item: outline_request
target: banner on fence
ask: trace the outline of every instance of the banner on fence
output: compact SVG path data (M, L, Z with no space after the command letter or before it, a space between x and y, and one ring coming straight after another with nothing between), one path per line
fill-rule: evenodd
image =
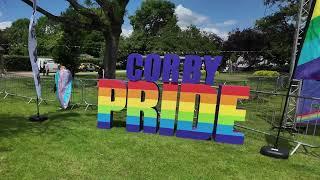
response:
M28 40L28 49L30 60L31 65L33 73L34 80L37 96L39 98L41 98L41 94L40 75L39 68L37 64L38 59L37 58L37 49L36 30L35 28L36 24L35 16L36 8L36 0L33 0L33 11L32 15L30 19L29 29Z
M307 25L306 29L306 33L305 37L297 64L295 75L295 79L305 79L320 80L320 25L320 1L318 0L314 0L313 9L310 11L312 12Z
M212 86L214 82L215 74L222 60L221 56L212 57L208 56L201 57L196 55L187 55L183 63L180 62L180 57L174 54L166 54L163 59L157 54L149 54L144 59L142 55L138 54L130 54L127 60L127 73L128 83L122 80L108 79L99 80L97 128L110 129L113 123L113 113L121 110L127 107L126 127L127 131L134 132L157 133L161 135L173 136L174 134L178 137L205 140L213 139L218 142L237 144L242 144L244 141L244 135L240 132L234 131L234 121L245 121L246 110L237 109L237 103L239 99L249 99L249 87L245 86L220 86L218 90ZM206 71L205 84L200 84L202 63ZM183 64L183 75L181 83L179 81L179 67L181 63ZM161 76L163 83L162 87L157 86ZM159 95L162 90L162 96Z
M297 120L297 124L295 124L299 127L310 125L319 125L320 127L320 90L319 92L320 86L320 81L310 80L304 80L302 87L300 96L305 97L313 97L311 98L300 98L298 104ZM319 100L315 99L318 98Z

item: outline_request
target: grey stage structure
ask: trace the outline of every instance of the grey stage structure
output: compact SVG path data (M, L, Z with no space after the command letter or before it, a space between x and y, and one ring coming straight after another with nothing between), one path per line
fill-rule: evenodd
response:
M299 12L296 25L295 39L294 37L293 49L291 58L290 71L290 80L293 75L294 67L298 57L297 56L299 49L303 42L302 42L306 24L307 24L307 20L310 13L311 7L313 0L300 0L300 5ZM302 85L302 81L293 79L292 87L288 87L290 88L290 93L287 106L285 110L284 123L282 124L284 128L289 129L294 129L294 125L296 120L296 113L298 106L298 98L296 97L300 96L301 89Z

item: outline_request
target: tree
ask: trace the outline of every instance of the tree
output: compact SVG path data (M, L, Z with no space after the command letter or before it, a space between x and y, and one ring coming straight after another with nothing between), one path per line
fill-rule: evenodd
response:
M13 22L11 27L8 30L8 39L11 44L9 51L10 54L21 55L28 55L28 52L26 46L28 39L28 33L29 19L23 18L25 19L19 19Z
M180 29L177 25L177 18L175 14L175 6L173 3L166 0L147 0L142 2L141 6L137 11L136 9L135 15L129 17L131 24L133 28L133 32L131 36L128 40L129 41L128 48L139 51L151 51L155 52L161 49L161 50L168 49L167 47L172 45L178 35Z
M52 54L53 49L58 45L58 41L62 38L63 32L61 25L49 19L45 16L41 16L37 22L36 31L38 47L37 45L37 51L39 56L51 56Z
M81 33L81 43L80 41L81 51L83 53L88 54L96 58L100 56L100 49L103 47L104 41L103 35L98 31L88 31L82 30ZM118 57L117 60L118 61L119 61Z
M219 50L222 44L222 39L217 36L216 34L203 31L202 31L194 25L191 25L184 30L180 33L179 38L178 45L179 43L179 49L177 50L184 52L192 52L199 53L197 52L201 51L203 56L209 52Z
M300 1L298 0L264 0L265 5L277 5L279 6L291 4L296 4Z
M255 29L248 28L241 31L238 29L231 32L229 34L228 40L224 42L223 49L226 51L262 51L264 50L266 46L266 42L265 37L263 33ZM266 54L262 53L252 53L248 54L246 53L242 53L244 54L239 54L244 57L249 66L248 68L250 69L254 66L258 64L262 59L259 57ZM235 55L233 54L228 53L223 56L227 59L231 59L230 55Z
M9 48L8 43L9 43L8 34L8 29L4 29L6 30L0 30L0 45L4 50L3 54L4 52L4 54L8 53Z
M162 28L168 24L170 21L172 25L177 23L177 18L175 14L175 5L171 2L164 0L147 0L142 2L141 8L137 10L134 16L130 16L129 18L134 31L141 31L146 35L151 36L155 36L160 30Z
M277 6L277 11L272 14L257 20L254 28L246 29L242 31L238 30L231 32L228 39L224 44L224 50L253 51L261 51L260 53L240 54L246 59L249 64L250 68L257 65L261 60L266 60L270 63L277 65L278 69L282 70L288 70L288 65L290 61L294 34L295 30L295 26L297 18L298 8L298 0L265 0L265 5L270 6ZM225 56L231 56L226 54Z
M151 43L148 43L147 49L153 51L157 51L157 50L169 52L176 51L179 49L180 43L178 43L179 41L179 34L182 32L177 24L176 17L175 19L174 14L172 20L168 21L166 25L160 29L159 30L156 35L150 38L151 39Z
M57 40L57 44L53 49L53 56L57 63L59 63L64 66L71 71L72 75L74 76L77 69L78 69L79 63L80 47L74 45L76 44L80 44L80 37L81 31L78 29L71 28L66 24L62 24L62 33L61 37ZM71 8L69 8L61 15L64 16L72 17L75 19L80 18L78 14Z
M84 4L76 0L66 0L75 11L78 15L76 19L74 16L68 16L67 14L59 16L53 15L53 14L38 6L36 11L38 11L46 16L50 19L63 24L67 26L66 27L74 29L74 28L92 31L92 30L101 32L104 38L105 51L103 61L104 67L106 74L106 78L115 78L117 51L118 53L118 45L121 32L122 32L121 27L124 21L125 10L129 0L86 0ZM21 0L30 6L33 5L31 0Z
M228 51L232 50L237 51L259 51L263 49L265 44L263 33L261 33L261 32L251 28L249 28L241 31L238 29L231 32L229 34L228 40L224 42L224 50Z
M38 42L38 46L37 50L39 56L50 56L52 49L57 43L57 41L60 37L62 33L61 28L59 24L49 20L47 17L40 17L38 21L37 20L36 33ZM19 19L13 22L11 27L8 28L3 31L3 34L6 38L7 43L10 43L10 46L5 46L8 47L9 54L20 55L28 55L27 45L28 41L28 33L29 19L23 18L24 19Z
M212 51L217 50L222 44L222 39L212 33L203 32L195 26L192 25L185 30L181 30L177 24L178 20L175 14L175 6L172 2L164 0L147 0L142 2L141 7L136 12L134 16L130 16L130 22L133 27L133 33L129 39L128 49L131 49L139 51L154 52L170 52L181 51L185 52Z
M269 6L277 6L279 10L272 14L262 18L256 22L256 29L260 31L264 34L267 43L265 49L269 50L268 56L269 55L268 59L279 66L285 68L282 70L288 70L288 67L291 57L293 41L294 41L293 37L294 37L299 6L299 0L265 0L265 4Z

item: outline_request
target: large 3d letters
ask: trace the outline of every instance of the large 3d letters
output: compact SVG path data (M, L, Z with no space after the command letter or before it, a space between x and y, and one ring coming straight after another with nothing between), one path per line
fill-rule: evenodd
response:
M244 136L243 134L239 132L235 132L234 127L234 122L237 121L245 121L246 110L240 110L236 109L237 105L238 99L248 99L249 97L249 87L237 86L220 86L220 98L219 111L216 132L215 137L215 141L220 142L234 144L243 144L244 140Z
M164 83L163 86L162 96L161 107L161 116L159 133L162 135L173 136L174 134L175 121L177 104L178 88L178 84L174 84Z
M197 55L186 55L184 63L180 62L180 56L173 54L167 54L163 56L156 54L150 54L144 57L140 54L135 53L128 56L127 63L127 72L128 84L124 81L103 79L99 81L98 102L98 117L97 128L108 129L112 127L113 117L113 113L122 110L127 106L126 129L130 132L140 132L142 129L144 133L158 133L161 135L171 136L176 135L177 137L204 140L209 140L213 138L217 142L233 144L244 144L244 135L234 129L235 121L245 121L246 110L237 109L237 104L240 99L249 99L249 87L239 86L219 86L218 94L215 87L211 87L214 83L215 74L222 60L221 56L212 57L208 56L201 57ZM205 80L205 84L199 84L201 79L201 69L203 62L205 66L206 75ZM161 101L159 104L160 93L158 85L154 83L159 81L162 76L163 84L160 89L162 90ZM180 64L184 66L183 75L180 71ZM179 82L179 77L183 80ZM161 112L159 116L158 110Z
M157 127L158 113L155 107L158 103L159 93L158 87L155 83L151 82L139 81L134 82L128 81L128 93L127 114L127 118L126 125L127 131L132 132L138 132L141 130L142 120L143 122L143 128L145 133L157 133Z
M97 127L100 128L104 129L108 129L112 127L113 116L113 112L122 110L126 105L126 101L127 89L125 82L118 80L111 80L103 79L105 80L100 80L98 86L99 86L98 95L98 120Z
M214 124L216 105L216 90L208 85L200 84L182 84L181 86L179 107L178 118L178 123L176 135L178 137L207 140L211 138L212 136ZM196 99L196 95L199 95L200 97L198 112L198 117L194 118L195 110ZM196 122L193 120L196 119Z

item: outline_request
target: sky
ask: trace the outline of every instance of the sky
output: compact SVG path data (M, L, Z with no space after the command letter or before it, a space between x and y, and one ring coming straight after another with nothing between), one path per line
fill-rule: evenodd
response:
M183 29L191 24L195 25L202 30L215 33L225 39L228 33L229 32L237 28L242 29L252 27L257 19L269 14L272 13L272 9L268 8L263 4L263 0L171 0L176 6L175 12L178 18L178 25ZM32 9L20 0L0 0L0 30L11 26L12 22L20 18L30 18L32 11ZM64 0L38 0L38 5L52 13L58 15L67 8L69 4ZM134 14L136 10L140 7L142 0L130 0L126 10L127 10L125 21L122 27L123 33L124 36L128 36L133 32L128 17ZM38 17L41 16L38 12Z

